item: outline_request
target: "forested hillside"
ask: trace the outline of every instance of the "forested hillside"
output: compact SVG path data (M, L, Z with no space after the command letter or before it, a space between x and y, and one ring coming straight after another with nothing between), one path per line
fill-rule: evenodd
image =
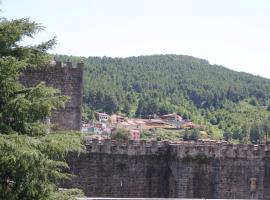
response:
M202 129L206 130L211 138L223 137L228 140L233 139L241 141L248 141L253 127L260 127L256 141L262 140L266 130L262 125L269 115L270 80L265 78L255 76L245 73L233 71L221 66L214 65L210 65L208 61L189 56L173 55L162 55L144 56L124 58L92 57L87 58L70 56L56 55L54 59L65 61L69 60L73 62L83 61L85 64L85 86L84 90L85 96L84 101L86 117L91 118L91 111L96 110L104 111L110 113L120 112L130 116L135 116L137 117L152 114L165 114L171 112L177 112L186 118L194 121L202 125Z

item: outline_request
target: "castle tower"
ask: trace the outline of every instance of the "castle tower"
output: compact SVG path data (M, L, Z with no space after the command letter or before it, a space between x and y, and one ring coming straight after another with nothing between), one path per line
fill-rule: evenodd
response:
M71 62L64 63L57 61L52 61L49 65L35 69L29 69L25 71L23 76L20 79L21 83L27 87L31 87L35 86L41 82L41 81L45 82L47 86L53 87L59 89L62 95L66 95L70 97L70 100L66 103L65 108L57 110L53 115L50 120L51 123L57 125L54 127L58 130L81 130L82 101L83 91L83 77L84 63L78 63L74 68Z

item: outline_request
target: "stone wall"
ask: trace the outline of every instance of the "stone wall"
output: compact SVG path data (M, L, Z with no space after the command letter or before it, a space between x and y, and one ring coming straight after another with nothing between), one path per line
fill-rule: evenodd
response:
M221 143L217 144L203 143L186 143L176 144L165 142L161 143L153 142L150 143L129 141L128 143L121 143L107 140L101 143L95 140L93 141L87 141L87 152L83 153L78 156L73 155L69 156L70 170L75 176L72 180L63 184L63 187L75 187L82 188L87 196L94 197L157 197L192 198L237 198L246 199L251 198L270 199L270 147L263 145L230 145Z
M81 128L82 99L83 85L83 63L78 63L77 66L72 67L72 63L68 62L66 63L56 62L52 62L50 65L38 68L39 69L26 70L20 80L22 84L28 87L32 87L40 83L41 81L46 82L47 85L56 88L60 90L62 95L66 95L70 97L70 100L66 104L64 109L60 109L55 112L51 119L51 123L56 124L56 129L65 130L80 130Z

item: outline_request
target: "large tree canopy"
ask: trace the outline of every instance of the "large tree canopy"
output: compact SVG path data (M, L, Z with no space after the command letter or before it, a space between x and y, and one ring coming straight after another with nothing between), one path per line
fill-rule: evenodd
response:
M42 83L32 88L26 88L18 81L20 76L26 68L34 68L48 63L50 57L45 52L55 44L55 38L47 42L34 46L29 46L25 47L20 45L21 40L26 37L31 37L41 29L37 23L24 19L9 21L5 19L1 19L0 24L0 87L0 133L10 134L16 132L20 134L36 135L43 134L46 128L42 122L45 118L51 114L53 110L64 103L67 98L63 96L57 95L58 91L52 88L47 87Z
M68 199L72 197L66 193L60 194L57 190L58 182L70 176L62 171L68 167L65 161L66 154L70 151L78 152L82 150L81 139L79 133L56 133L46 134L48 127L44 122L46 118L50 116L54 110L60 106L63 106L68 97L59 95L59 91L53 88L46 86L43 82L32 88L26 88L19 82L19 78L27 68L35 68L43 65L48 64L50 56L45 52L55 44L55 38L36 46L22 46L21 41L26 37L32 37L42 29L40 25L27 19L9 20L2 18L0 21L0 199L18 200L41 199Z

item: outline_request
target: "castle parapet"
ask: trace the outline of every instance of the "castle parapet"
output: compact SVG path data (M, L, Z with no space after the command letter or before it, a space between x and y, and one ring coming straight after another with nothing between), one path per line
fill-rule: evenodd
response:
M154 155L163 154L167 153L169 147L167 143L168 142L159 142L155 141L147 142L143 140L139 141L131 140L126 141L120 140L102 140L92 139L90 140L86 138L85 141L87 149L89 152L98 153L117 154L138 155L149 155L153 154Z
M212 158L220 158L218 159L227 158L258 158L269 157L270 159L270 149L267 145L237 144L207 144L192 143L188 144L185 144L171 145L171 150L175 156L179 158L183 158L188 156L193 157L200 156L204 156Z
M191 157L202 156L212 158L220 158L218 159L227 158L250 158L254 159L258 158L269 157L270 159L270 147L267 145L237 144L228 144L216 143L218 144L205 143L183 142L173 143L166 141L153 141L147 142L143 140L139 141L129 140L130 141L114 140L99 140L95 139L87 140L87 137L85 140L88 152L98 153L115 154L140 155L160 155L169 154L180 159L187 157Z
M74 68L83 69L84 67L84 63L80 62L81 63L76 63L76 64L75 66L72 62L68 61L66 62L58 61L53 61L55 60L51 61L50 62L48 66L49 67L64 68Z

